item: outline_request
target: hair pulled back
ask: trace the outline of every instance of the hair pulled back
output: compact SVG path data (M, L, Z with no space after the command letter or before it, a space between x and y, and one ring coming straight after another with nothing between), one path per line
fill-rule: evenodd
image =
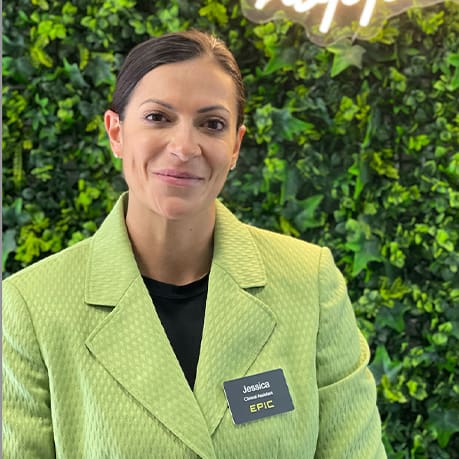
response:
M223 41L210 34L194 30L181 32L170 33L157 37L150 38L134 47L127 56L119 72L110 108L110 109L119 114L121 121L124 117L125 110L134 89L141 79L150 71L162 65L184 61L203 56L210 56L217 62L226 73L230 75L234 82L236 91L238 113L237 118L237 127L241 126L243 122L244 105L245 101L244 87L240 70L234 57Z

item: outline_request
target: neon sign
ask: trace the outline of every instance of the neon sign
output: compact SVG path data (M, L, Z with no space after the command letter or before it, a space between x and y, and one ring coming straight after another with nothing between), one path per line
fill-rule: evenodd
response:
M241 0L242 11L246 17L254 22L261 23L280 18L286 18L304 25L308 37L315 43L322 46L330 45L339 40L350 37L368 40L376 35L381 29L385 20L403 12L412 7L424 7L439 3L445 0Z

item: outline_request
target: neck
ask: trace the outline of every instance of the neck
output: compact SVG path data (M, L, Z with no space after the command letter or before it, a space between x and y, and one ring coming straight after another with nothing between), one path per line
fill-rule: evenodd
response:
M126 223L129 235L139 269L142 275L152 278L158 281L176 285L184 285L200 279L210 271L213 251L213 234L215 219L215 208L209 209L204 215L200 214L192 218L180 220L170 220L152 213L146 219L144 214L139 219L128 205Z

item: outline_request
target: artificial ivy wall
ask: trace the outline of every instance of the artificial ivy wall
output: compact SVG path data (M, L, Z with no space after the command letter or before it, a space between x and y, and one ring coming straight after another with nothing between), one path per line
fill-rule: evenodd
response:
M458 273L459 181L459 3L446 3L422 10L413 10L390 20L372 42L339 43L325 50L310 43L301 26L285 21L256 25L243 18L238 0L184 1L180 0L10 0L3 3L3 276L92 235L125 186L118 161L112 157L103 127L102 114L107 107L122 58L133 45L150 36L192 27L213 32L226 41L240 63L248 94L245 124L248 129L237 169L231 174L221 198L246 222L330 247L346 278L360 325L370 343L373 355L371 366L377 380L386 447L390 458L442 459L459 457L459 277Z

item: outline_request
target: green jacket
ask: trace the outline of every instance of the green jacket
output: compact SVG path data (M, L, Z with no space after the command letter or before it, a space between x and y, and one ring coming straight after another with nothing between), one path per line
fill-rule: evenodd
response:
M240 222L218 201L212 260L202 342L194 391L189 387L163 329L135 261L124 222L125 197L121 199L94 236L9 277L3 284L3 449L5 458L132 459L161 458L288 458L361 459L384 458L374 379L367 368L369 349L359 332L343 279L334 264L330 251L295 239L251 227ZM240 425L233 424L222 382L282 367L295 407L293 411Z

